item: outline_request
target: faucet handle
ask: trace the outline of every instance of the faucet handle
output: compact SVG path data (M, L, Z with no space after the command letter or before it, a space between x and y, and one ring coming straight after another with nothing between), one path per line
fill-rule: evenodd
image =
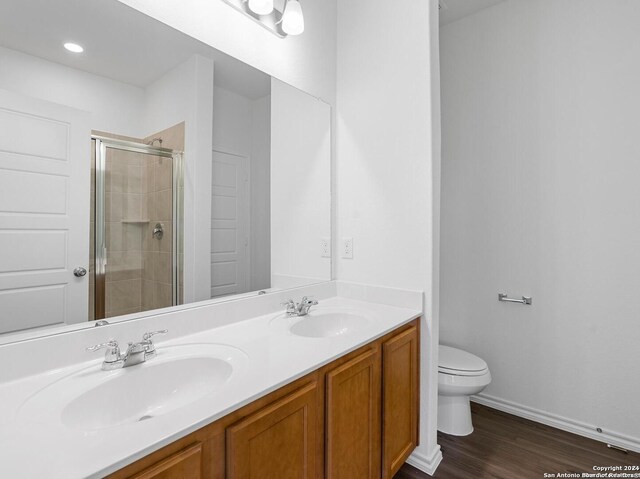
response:
M97 351L101 349L106 348L114 349L119 348L118 342L112 339L107 342L99 344L89 347L86 348L86 351L93 352Z
M113 363L117 362L121 359L119 346L117 341L112 339L107 342L99 344L86 348L86 351L93 352L97 351L101 349L106 348L107 350L105 356L104 363Z
M290 315L290 316L295 314L297 308L296 304L293 299L290 299L285 302L280 303L282 306L286 306L286 314Z
M157 331L148 332L143 335L143 342L146 346L145 357L148 359L154 358L157 354L154 343L151 340L152 337L159 334L167 334L169 330L165 329Z
M151 332L147 332L143 334L143 341L147 341L151 339L154 336L160 334L167 334L169 330L165 329L164 330L160 330Z

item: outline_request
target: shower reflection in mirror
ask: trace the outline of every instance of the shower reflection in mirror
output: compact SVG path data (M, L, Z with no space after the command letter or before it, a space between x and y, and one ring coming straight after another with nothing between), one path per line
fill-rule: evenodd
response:
M90 233L95 240L91 242L89 288L89 320L102 319L177 305L182 297L178 278L181 274L182 236L177 224L182 213L179 192L183 191L182 178L182 159L184 124L179 124L164 132L170 140L172 148L157 147L152 144L168 144L158 137L148 140L119 139L114 135L92 136L91 186L92 206L90 220Z

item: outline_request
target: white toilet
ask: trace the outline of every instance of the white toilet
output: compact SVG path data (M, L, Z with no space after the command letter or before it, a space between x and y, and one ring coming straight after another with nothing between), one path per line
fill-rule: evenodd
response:
M448 346L440 345L439 350L438 385L438 430L446 434L458 436L465 436L471 434L473 430L470 407L470 396L481 392L491 381L491 376L486 362L480 358L468 352Z

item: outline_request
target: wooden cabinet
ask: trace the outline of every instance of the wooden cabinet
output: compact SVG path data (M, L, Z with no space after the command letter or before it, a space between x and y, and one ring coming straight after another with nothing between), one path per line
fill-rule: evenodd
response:
M227 479L261 479L265 478L292 479L316 479L317 415L317 384L313 383L286 396L275 403L253 414L227 429Z
M418 326L415 325L383 343L383 446L382 455L383 479L391 479L409 456L418 443L419 377L418 344Z
M168 479L181 478L198 479L202 478L202 444L197 443L164 459L141 472L132 476L135 479Z
M371 479L391 479L418 443L419 371L419 319L372 342L163 448L111 475L110 479Z
M381 393L380 358L379 345L326 373L326 477L333 479L350 479L354 478L371 479L380 478L381 410Z

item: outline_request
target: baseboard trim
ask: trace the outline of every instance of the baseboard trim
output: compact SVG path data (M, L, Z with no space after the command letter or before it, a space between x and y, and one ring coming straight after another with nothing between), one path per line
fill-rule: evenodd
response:
M438 444L429 457L425 456L421 453L415 450L406 461L408 464L431 476L435 473L442 459L442 453L439 445Z
M604 431L600 433L596 431L594 426L532 408L509 401L481 393L481 394L470 397L472 401L482 405L496 409L510 414L537 422L598 441L607 444L618 446L631 451L640 452L640 439L608 431Z

